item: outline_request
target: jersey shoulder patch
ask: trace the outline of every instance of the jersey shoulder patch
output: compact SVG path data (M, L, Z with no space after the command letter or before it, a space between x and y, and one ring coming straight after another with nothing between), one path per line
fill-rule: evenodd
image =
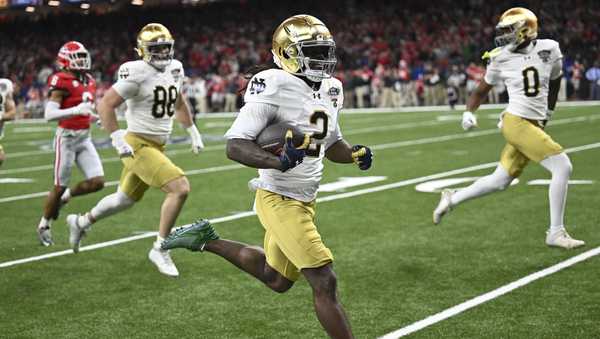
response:
M117 81L130 81L138 83L142 82L149 74L151 70L147 64L142 60L137 60L135 61L130 61L125 63L120 66L118 72L117 77L118 77Z
M562 52L560 50L560 46L558 42L554 40L550 39L541 39L537 40L536 51L537 54L544 63L551 62L563 57L562 56Z
M279 89L285 76L290 74L282 70L274 69L267 69L256 74L249 80L244 97L244 101L247 103L251 102L266 103L277 105L279 105Z

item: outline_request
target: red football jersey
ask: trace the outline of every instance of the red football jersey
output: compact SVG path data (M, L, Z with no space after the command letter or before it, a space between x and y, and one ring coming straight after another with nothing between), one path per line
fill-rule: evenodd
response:
M58 72L48 77L49 92L56 90L60 90L68 93L63 99L59 108L64 109L74 107L85 101L95 102L96 83L92 76L86 73L83 80L70 73L64 72ZM59 120L58 125L63 128L77 130L90 128L90 116L84 115L77 115L72 117Z

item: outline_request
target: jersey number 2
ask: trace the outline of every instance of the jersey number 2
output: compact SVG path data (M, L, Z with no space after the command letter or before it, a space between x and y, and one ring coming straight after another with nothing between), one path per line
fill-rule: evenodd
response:
M540 83L538 70L533 66L526 68L522 71L524 84L524 94L529 97L536 97L539 93L539 87Z
M160 118L164 117L165 113L170 117L175 113L174 107L178 94L176 86L171 86L166 89L161 86L157 86L154 90L154 103L152 107L152 115L156 118Z
M314 133L312 137L317 140L322 140L327 136L328 128L328 118L327 114L323 111L315 111L310 118L310 123L313 124L318 125L318 121L321 120L323 125L322 131L318 133ZM306 154L308 156L315 157L319 157L321 149L322 144L317 144L315 149L307 149Z

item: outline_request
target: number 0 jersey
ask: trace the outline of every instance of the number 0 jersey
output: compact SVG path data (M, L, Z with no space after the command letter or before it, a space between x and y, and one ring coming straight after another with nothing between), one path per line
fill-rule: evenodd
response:
M343 103L342 82L334 78L323 80L319 89L315 91L303 80L282 70L270 69L256 74L249 82L244 98L245 104L231 127L225 134L226 138L254 140L266 126L281 122L286 122L299 128L302 132L312 134L314 142L310 146L302 163L286 172L272 169L259 169L259 179L253 182L257 187L302 201L308 202L315 199L323 171L323 159L326 149L342 138L338 122L338 115Z
M549 81L562 76L562 55L558 42L548 39L539 39L533 41L530 46L516 52L512 52L505 48L496 49L490 53L491 59L484 78L485 82L493 86L502 81L506 85L509 97L509 104L506 111L524 118L538 120L546 120L546 116Z
M175 112L175 103L180 91L183 82L184 72L181 62L174 60L162 72L142 60L125 62L119 69L117 82L112 86L115 90L126 102L127 108L125 114L128 131L136 133L163 136L169 135L172 130L172 118Z

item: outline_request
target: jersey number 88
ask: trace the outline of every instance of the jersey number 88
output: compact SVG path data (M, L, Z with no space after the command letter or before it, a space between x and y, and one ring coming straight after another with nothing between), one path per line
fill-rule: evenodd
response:
M152 107L152 115L156 118L160 118L164 117L165 113L170 117L175 113L175 104L178 94L177 88L173 85L165 89L164 87L160 86L155 87L154 92L154 103Z

